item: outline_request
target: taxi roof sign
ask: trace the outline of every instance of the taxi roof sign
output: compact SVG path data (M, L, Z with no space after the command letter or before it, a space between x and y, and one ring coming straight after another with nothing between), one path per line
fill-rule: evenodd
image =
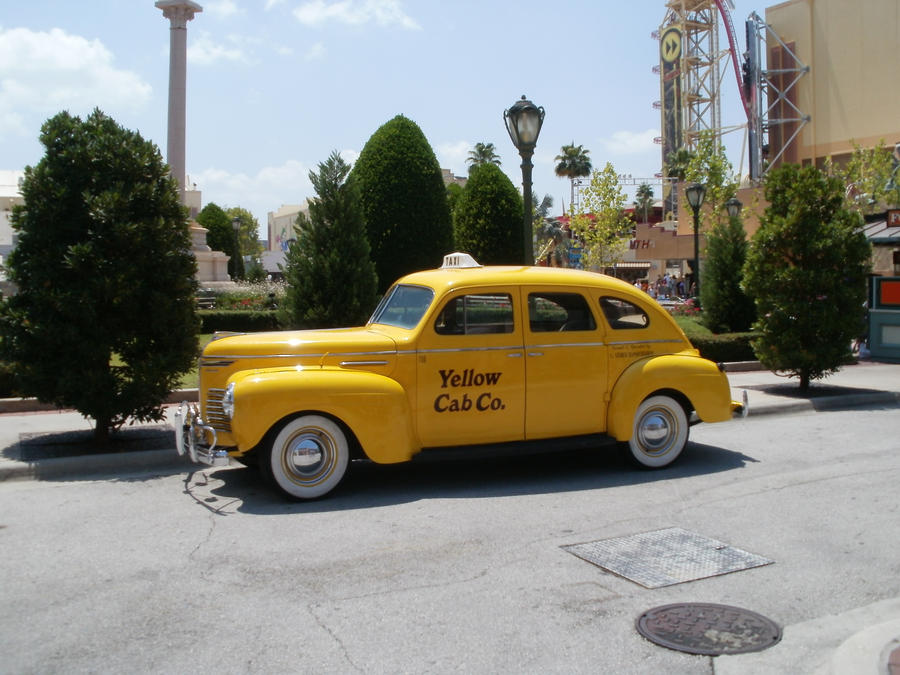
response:
M483 267L469 254L460 252L455 252L444 256L443 263L441 269L454 269L477 268Z

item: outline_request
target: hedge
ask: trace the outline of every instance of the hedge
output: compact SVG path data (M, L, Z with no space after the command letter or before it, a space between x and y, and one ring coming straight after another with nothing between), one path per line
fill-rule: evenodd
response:
M692 343L700 352L703 357L716 362L729 362L752 361L757 359L750 342L760 335L755 332L742 332L740 333L729 333L706 335L696 335L689 337Z
M258 310L215 310L197 310L201 323L201 333L213 333L217 331L246 332L254 332L279 330L278 314L274 311Z

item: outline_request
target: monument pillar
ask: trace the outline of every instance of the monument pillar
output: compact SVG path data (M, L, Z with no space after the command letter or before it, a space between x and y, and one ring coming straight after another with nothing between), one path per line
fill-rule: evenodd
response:
M180 200L184 203L186 169L185 154L186 140L185 136L186 118L186 72L187 22L193 19L196 13L202 12L202 6L190 0L158 0L154 5L162 10L164 17L170 20L170 54L167 159L172 174L178 182Z

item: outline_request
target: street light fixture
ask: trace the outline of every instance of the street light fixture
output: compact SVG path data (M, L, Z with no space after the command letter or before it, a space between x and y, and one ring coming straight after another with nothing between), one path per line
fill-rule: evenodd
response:
M735 219L739 217L743 206L740 200L735 197L733 197L727 201L725 205L730 218Z
M234 234L234 250L235 254L232 269L233 273L233 277L236 281L239 277L239 263L243 261L241 260L240 241L240 236L241 218L236 216L232 219L232 223Z
M700 274L699 251L699 213L705 198L706 188L703 184L693 183L685 189L685 194L688 202L693 212L694 242L694 260L693 265L695 292L695 297L699 298L700 292Z
M534 264L532 217L532 157L545 115L543 107L536 106L523 95L520 100L504 111L503 116L508 133L522 159L524 215L523 220L523 263L529 266Z

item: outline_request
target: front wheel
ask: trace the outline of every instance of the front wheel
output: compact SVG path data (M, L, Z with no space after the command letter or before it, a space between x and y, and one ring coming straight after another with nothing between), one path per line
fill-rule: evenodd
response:
M287 422L276 435L269 450L268 457L263 459L265 472L277 488L290 497L297 499L316 499L336 488L345 475L349 462L349 445L345 434L339 425L325 417L317 415L304 415Z
M657 395L645 399L639 406L635 414L631 438L628 442L632 458L642 467L653 468L664 467L675 461L687 444L689 429L686 413L680 404L669 396Z

